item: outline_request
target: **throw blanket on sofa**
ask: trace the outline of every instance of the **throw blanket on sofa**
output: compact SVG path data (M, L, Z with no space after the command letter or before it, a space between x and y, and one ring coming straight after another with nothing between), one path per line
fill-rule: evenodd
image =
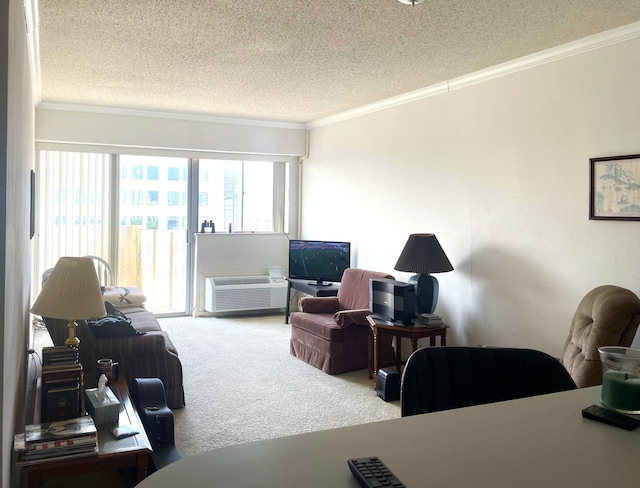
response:
M105 300L115 305L125 306L130 305L141 305L145 303L146 297L139 288L134 287L114 286L109 287L103 287L103 296Z

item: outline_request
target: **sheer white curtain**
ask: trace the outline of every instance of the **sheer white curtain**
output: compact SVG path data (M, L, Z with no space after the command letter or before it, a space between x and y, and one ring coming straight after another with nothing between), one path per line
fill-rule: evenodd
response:
M42 273L55 265L60 256L72 256L95 255L109 260L111 254L111 213L110 198L111 176L111 156L108 154L39 150L36 174L37 209L36 216L36 239L34 267L34 288L39 292Z

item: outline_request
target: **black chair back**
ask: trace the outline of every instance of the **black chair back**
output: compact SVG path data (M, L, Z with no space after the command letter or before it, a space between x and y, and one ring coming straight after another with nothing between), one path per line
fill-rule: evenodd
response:
M453 347L426 347L416 351L409 357L402 376L401 387L401 408L403 417L413 415L520 398L568 390L576 389L576 385L566 369L557 359L542 352L529 349L507 348Z

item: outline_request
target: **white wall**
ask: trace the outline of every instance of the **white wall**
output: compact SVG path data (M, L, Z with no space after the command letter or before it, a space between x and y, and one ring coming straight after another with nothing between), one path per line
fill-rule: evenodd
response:
M211 315L205 312L205 277L253 276L260 276L269 275L269 266L281 266L284 276L288 275L288 238L286 234L276 233L235 233L231 234L219 233L214 234L198 233L195 237L195 246L194 301L193 316Z
M1 487L17 486L17 470L12 462L13 452L12 447L14 434L23 431L25 419L25 401L27 358L30 330L29 322L31 249L29 230L30 171L34 160L34 107L23 2L18 0L0 0L0 277L0 334L1 356L0 394L2 398L1 423L2 448L0 454L2 469Z
M356 246L358 267L390 272L403 281L411 275L392 270L410 232L435 232L456 270L439 275L440 301L437 310L451 326L449 345L487 344L537 348L559 356L578 302L591 288L603 284L616 284L640 293L640 222L588 221L589 158L640 153L640 62L640 39L634 39L446 93L311 130L309 159L302 164L302 237L349 240Z

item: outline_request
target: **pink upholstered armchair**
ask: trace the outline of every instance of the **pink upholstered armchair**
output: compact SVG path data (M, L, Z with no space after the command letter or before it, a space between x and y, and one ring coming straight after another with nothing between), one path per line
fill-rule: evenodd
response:
M345 271L336 297L307 297L300 299L299 306L300 312L293 312L290 317L291 328L290 351L292 355L329 374L336 374L368 368L369 326L365 317L371 313L369 309L369 283L372 278L380 278L395 279L391 275L384 273L350 268ZM389 360L393 360L393 349L390 336L381 345L381 355Z

